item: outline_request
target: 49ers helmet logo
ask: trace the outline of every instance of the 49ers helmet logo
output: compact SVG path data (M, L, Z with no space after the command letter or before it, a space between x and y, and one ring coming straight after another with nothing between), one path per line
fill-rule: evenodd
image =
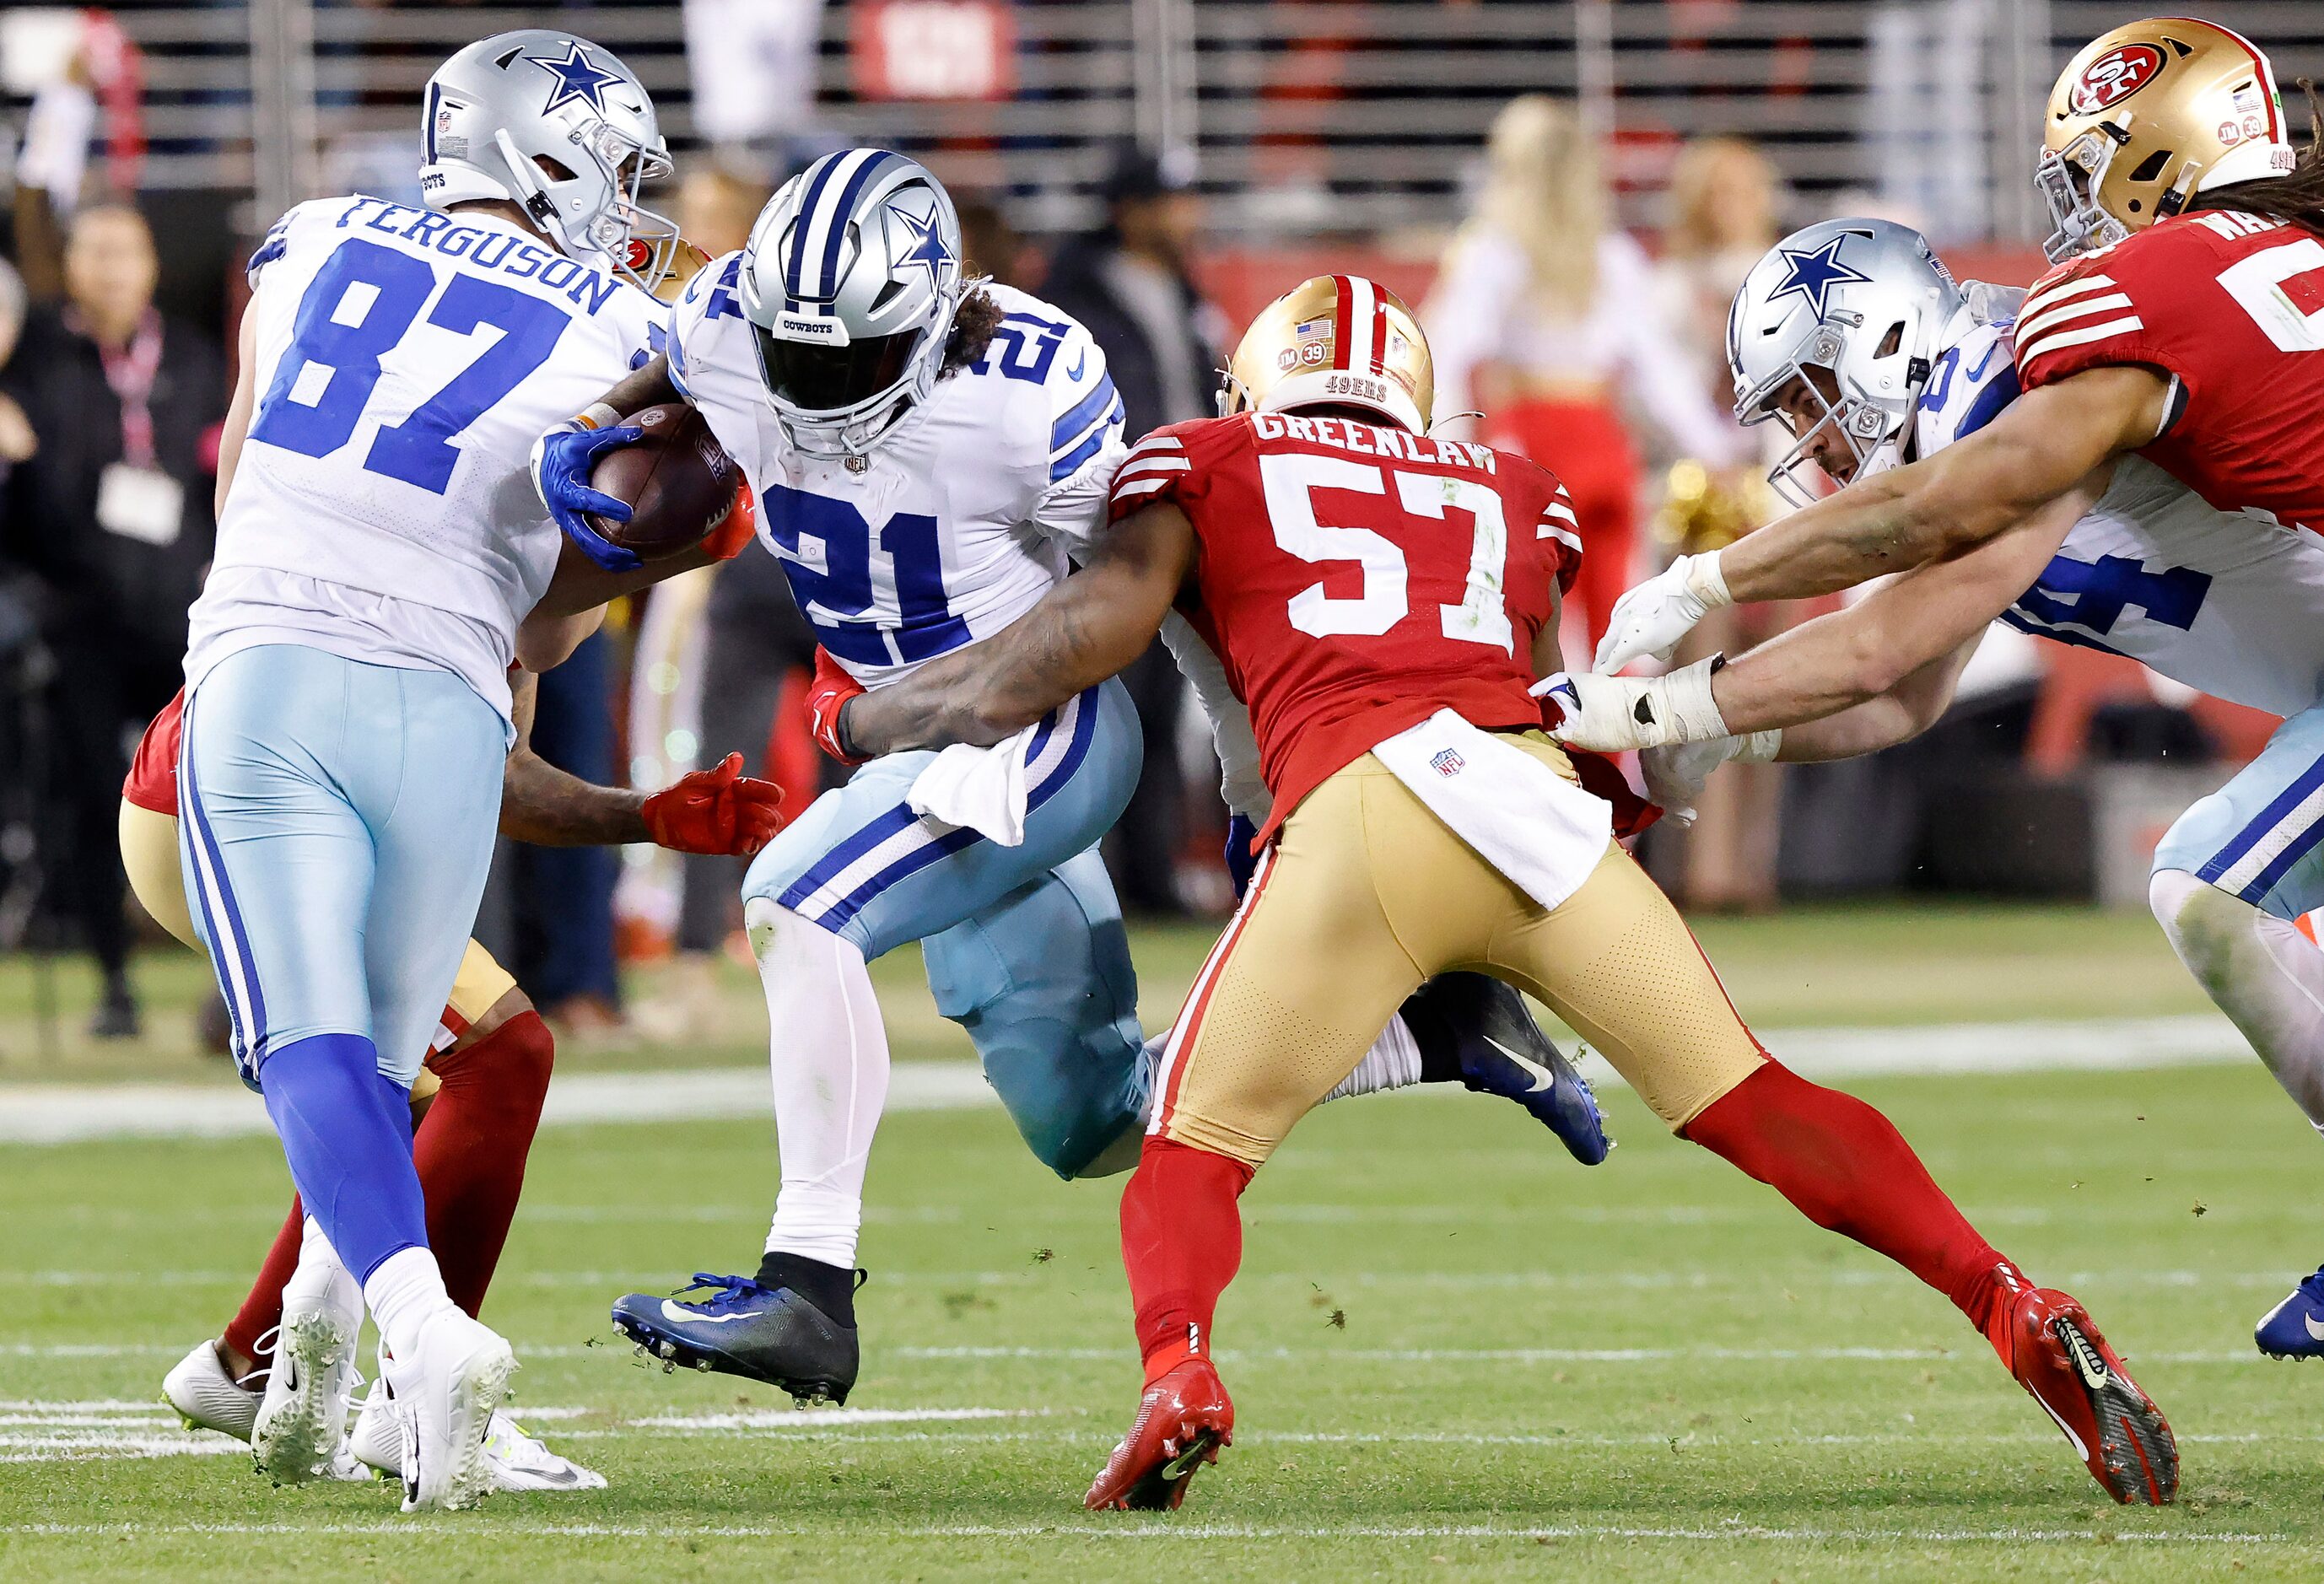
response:
M2139 90L2155 78L2165 61L2162 51L2150 43L2126 43L2099 56L2084 69L2071 89L2069 106L2076 115L2089 115L2103 111Z

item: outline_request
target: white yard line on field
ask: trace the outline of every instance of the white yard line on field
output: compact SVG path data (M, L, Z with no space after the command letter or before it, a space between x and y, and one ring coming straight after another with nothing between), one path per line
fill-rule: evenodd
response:
M859 1532L884 1539L1088 1539L1185 1543L1228 1540L1668 1540L1732 1543L1926 1543L1955 1544L2102 1543L2299 1544L2296 1537L2281 1533L2143 1529L1983 1528L1708 1525L1557 1524L1246 1524L1145 1520L1126 1517L1010 1524L885 1524ZM34 1523L0 1525L0 1535L69 1538L155 1535L235 1537L338 1535L472 1543L482 1537L681 1540L831 1537L850 1533L843 1525L798 1524L687 1524L499 1521L487 1515L476 1522L447 1524L388 1519L367 1523L203 1523L93 1524Z
M1796 1071L1816 1079L2019 1072L2125 1070L2250 1060L2248 1047L2231 1025L2216 1013L2169 1017L1872 1027L1761 1030L1766 1044ZM265 1133L270 1127L259 1098L236 1087L158 1084L25 1085L0 1088L0 1143L57 1144L104 1138L168 1137L218 1137ZM543 1120L552 1124L764 1119L770 1112L766 1073L757 1067L570 1074L552 1084ZM890 1110L946 1110L998 1103L978 1070L967 1063L906 1062L893 1067L888 1104ZM1592 1054L1583 1067L1595 1083L1618 1082L1610 1067Z

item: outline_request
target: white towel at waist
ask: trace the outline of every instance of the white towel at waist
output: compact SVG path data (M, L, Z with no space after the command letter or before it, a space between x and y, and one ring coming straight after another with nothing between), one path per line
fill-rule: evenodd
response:
M1373 751L1381 762L1461 839L1546 910L1560 906L1579 889L1603 857L1612 835L1611 807L1509 741L1480 730L1450 710L1441 710L1429 719L1377 745Z
M1028 750L1040 727L1037 724L987 748L958 744L944 749L913 782L906 800L914 812L954 826L971 828L1000 845L1012 847L1023 844L1028 807Z

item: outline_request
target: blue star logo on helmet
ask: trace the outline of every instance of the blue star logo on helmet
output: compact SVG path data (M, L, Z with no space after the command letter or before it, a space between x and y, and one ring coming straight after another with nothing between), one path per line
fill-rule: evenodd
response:
M927 271L932 291L940 285L944 268L954 259L944 241L938 211L933 209L924 220L899 207L892 212L906 228L909 244L896 261L897 268L923 267Z
M622 74L600 67L591 59L587 48L577 41L567 41L567 57L561 60L532 57L527 58L555 78L557 85L543 114L552 113L571 102L586 103L601 116L605 114L604 91L623 84Z
M1839 259L1838 254L1848 235L1844 233L1834 235L1822 245L1812 250L1780 249L1787 272L1784 278L1768 296L1769 303L1795 295L1808 299L1813 313L1819 320L1825 317L1828 294L1834 287L1848 283L1868 283L1872 278Z

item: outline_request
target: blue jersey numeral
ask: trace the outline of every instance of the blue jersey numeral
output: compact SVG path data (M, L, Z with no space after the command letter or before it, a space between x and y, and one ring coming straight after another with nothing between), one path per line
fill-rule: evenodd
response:
M898 513L890 517L875 537L884 565L872 556L875 536L862 512L850 502L770 483L760 508L797 601L825 649L839 658L876 666L926 660L968 642L971 634L965 622L950 612L943 579L938 520L928 514Z
M2052 558L2034 586L2019 598L2009 615L2013 625L2047 636L2097 648L2075 633L2048 630L2070 625L2101 635L2110 633L2127 608L2137 607L2153 622L2183 631L2191 630L2213 581L2211 576L2190 568L2176 567L2150 572L2136 557L2106 556L2089 563L2061 555Z
M1022 313L1008 314L994 333L985 355L975 366L977 373L997 373L1007 378L1044 383L1069 328L1068 325Z
M382 375L382 358L401 342L437 289L436 273L420 259L353 237L340 244L310 284L298 312L291 340L252 424L251 438L319 458L347 445ZM440 494L447 491L460 452L451 442L548 361L571 318L555 303L478 277L455 272L436 299L426 322L463 336L490 327L502 334L483 354L401 422L379 430L364 461L364 470ZM326 372L321 387L303 402L292 394L316 367Z

